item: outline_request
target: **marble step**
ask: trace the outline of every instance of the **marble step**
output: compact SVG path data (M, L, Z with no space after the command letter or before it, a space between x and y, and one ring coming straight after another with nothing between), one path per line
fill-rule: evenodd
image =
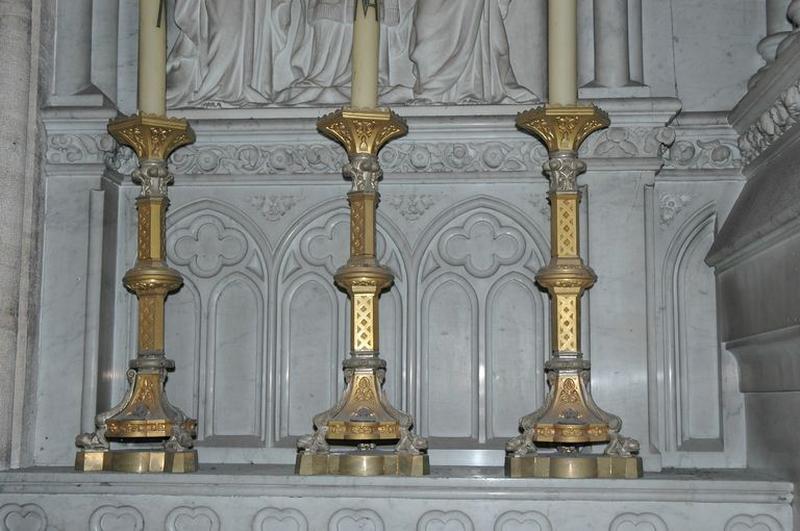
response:
M433 467L430 476L419 478L298 477L293 474L292 467L283 465L203 465L198 473L187 475L131 475L115 473L80 474L66 468L34 468L0 473L0 529L12 531L131 531L154 530L179 531L393 531L397 530L442 531L788 531L792 529L793 483L749 470L676 470L650 474L639 480L563 480L507 479L500 468Z

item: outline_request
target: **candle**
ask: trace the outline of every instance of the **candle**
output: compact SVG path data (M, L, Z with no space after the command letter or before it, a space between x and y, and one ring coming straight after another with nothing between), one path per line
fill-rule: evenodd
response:
M381 0L356 0L352 53L352 83L351 106L359 108L377 108L378 84L379 40L380 28L377 13L377 3Z
M554 105L575 105L577 101L577 0L549 0L548 13L548 67L549 89L549 102Z
M142 113L166 115L166 0L139 0L138 97L138 109Z

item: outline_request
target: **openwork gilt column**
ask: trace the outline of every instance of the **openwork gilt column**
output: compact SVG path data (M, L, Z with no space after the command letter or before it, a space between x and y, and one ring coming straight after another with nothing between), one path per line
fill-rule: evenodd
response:
M315 433L299 439L296 472L302 475L336 474L362 476L389 475L425 475L428 471L427 440L412 434L413 417L392 407L383 391L386 363L379 355L379 294L393 283L393 273L376 260L376 209L379 201L378 182L383 174L376 154L384 144L407 133L406 123L393 112L382 109L343 109L319 119L318 130L342 144L350 158L343 170L344 176L352 180L352 190L347 194L350 205L350 259L335 275L335 282L349 294L351 309L351 355L343 364L346 388L340 402L332 408L314 417ZM394 445L390 450L382 450L379 445ZM336 451L331 449L332 444L346 448Z
M521 434L507 443L506 473L512 477L603 478L635 478L641 476L641 459L635 456L640 446L635 440L620 436L621 419L600 409L592 399L590 387L590 364L581 353L581 299L583 292L595 283L597 276L581 259L579 245L579 205L581 198L577 183L577 176L586 170L586 164L576 156L582 142L593 132L609 125L607 114L595 107L550 106L522 112L517 118L517 127L538 137L548 146L549 160L543 165L550 182L549 200L551 207L551 261L535 275L537 283L547 289L551 298L551 359L544 365L550 390L542 408L520 419ZM608 443L603 456L582 453L583 448L600 443ZM539 453L538 449L550 449L550 453Z
M165 297L182 286L182 275L166 265L165 219L169 201L166 189L173 179L167 167L167 158L172 151L194 141L194 134L186 120L142 114L109 122L109 132L120 143L132 147L139 157L140 165L133 173L134 182L142 186L136 202L138 217L137 262L123 277L124 286L136 295L138 300L138 354L130 363L127 373L129 388L121 402L110 410L96 416L96 431L79 435L75 443L81 448L76 457L76 469L84 471L109 470L131 472L189 472L197 470L197 453L192 448L196 434L196 423L168 401L165 390L166 373L174 368L174 362L166 358L164 346L165 334ZM163 442L158 447L143 449L111 449L111 441L126 443L144 443Z

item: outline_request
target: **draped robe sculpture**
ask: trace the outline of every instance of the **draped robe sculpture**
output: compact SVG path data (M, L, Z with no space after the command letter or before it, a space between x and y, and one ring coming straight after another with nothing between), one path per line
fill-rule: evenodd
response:
M332 105L346 103L349 97L353 0L178 0L176 4L174 18L179 33L169 56L168 103L169 107L234 107L268 105ZM501 103L535 101L537 97L517 83L511 65L505 20L511 0L384 0L382 14L380 101L386 104L409 103Z
M222 106L242 106L250 104L265 104L271 102L272 52L268 0L185 0L176 2L174 20L179 32L168 59L168 91L167 104L171 107Z
M435 2L422 0L417 3L414 25L416 38L411 56L414 63L417 80L415 91L417 98L426 103L487 103L528 102L536 99L532 93L518 84L511 66L509 44L505 22L511 0L440 0Z
M275 71L282 73L290 72L290 76L275 76L275 104L342 104L348 100L350 92L350 51L352 44L352 13L355 8L354 0L273 0L273 8L284 25L277 28ZM379 81L384 104L411 100L414 81L407 52L409 43L414 0L384 0L381 13L383 36L381 40L381 64Z

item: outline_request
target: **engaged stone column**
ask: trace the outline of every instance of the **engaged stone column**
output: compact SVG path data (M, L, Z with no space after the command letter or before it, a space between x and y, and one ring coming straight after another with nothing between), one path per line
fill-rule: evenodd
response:
M595 77L592 85L609 88L624 87L630 85L630 66L628 24L628 0L594 0L595 73Z
M630 79L639 84L644 84L643 38L642 0L629 0L628 4L628 29L629 51Z
M3 55L4 71L0 78L0 184L0 284L0 383L0 469L8 469L10 462L14 399L14 391L17 345L20 271L20 257L23 245L23 228L26 168L28 159L28 115L30 91L31 41L31 14L32 0L0 0L0 49Z

